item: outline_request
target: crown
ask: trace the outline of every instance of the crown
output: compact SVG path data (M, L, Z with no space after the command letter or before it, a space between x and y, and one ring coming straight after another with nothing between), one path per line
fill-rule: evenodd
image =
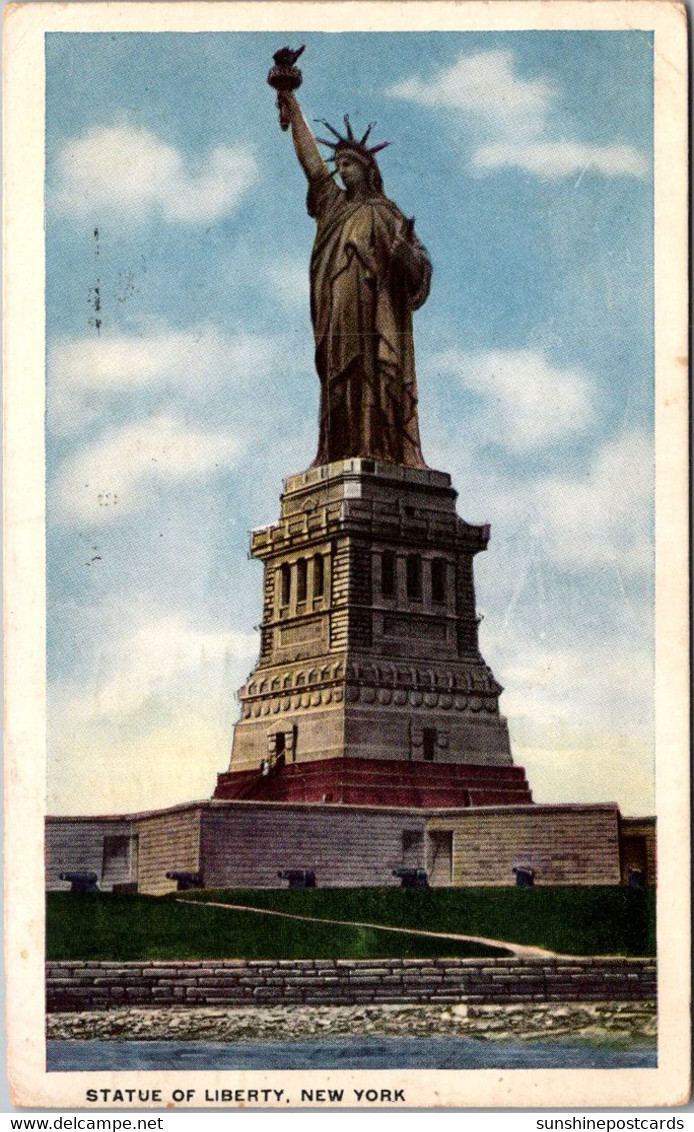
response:
M374 155L391 144L387 141L370 147L366 144L375 123L369 125L360 141L355 138L349 119L349 114L344 114L344 122L347 133L344 137L329 123L321 118L315 120L331 132L337 140L336 143L324 138L316 137L317 141L333 150L333 155L327 159L332 162L336 161L338 152L348 150L359 160L366 164L375 165Z

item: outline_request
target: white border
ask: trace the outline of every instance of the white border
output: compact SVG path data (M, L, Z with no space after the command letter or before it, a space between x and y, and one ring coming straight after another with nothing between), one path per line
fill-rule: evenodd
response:
M689 1096L689 752L687 408L687 100L686 10L670 0L581 0L403 3L344 0L336 3L138 3L14 4L5 11L5 429L6 837L6 941L8 1038L12 1100L18 1105L83 1107L87 1085L159 1081L165 1087L184 1086L183 1073L45 1073L43 974L43 831L45 776L44 300L44 33L52 31L313 31L642 29L654 31L656 178L655 271L656 323L656 695L657 806L659 847L658 944L660 976L658 1069L648 1070L522 1070L253 1073L253 1087L286 1087L298 1095L298 1084L375 1085L386 1073L389 1088L406 1087L409 1107L493 1107L650 1106L684 1104ZM249 1083L249 1073L189 1073L198 1089Z

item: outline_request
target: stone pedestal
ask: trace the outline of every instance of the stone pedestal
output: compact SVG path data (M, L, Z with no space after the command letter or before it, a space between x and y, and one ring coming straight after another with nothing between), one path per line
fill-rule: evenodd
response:
M326 789L322 794L346 793L336 785L337 760L356 760L350 765L368 794L369 765L379 764L379 800L389 801L387 782L390 767L393 787L417 786L416 764L446 765L452 804L465 804L466 768L489 768L484 782L498 804L493 768L499 768L498 783L502 793L510 787L509 801L531 800L522 771L513 769L507 724L498 711L501 688L479 653L472 558L487 547L489 527L467 525L455 512L456 494L446 473L388 465L365 458L354 458L289 477L284 484L279 524L253 531L251 553L265 563L264 602L259 663L240 693L241 715L235 729L229 772L219 776L216 798L286 796L292 782L313 781L312 797L321 794L320 773L300 774L301 764L325 763ZM442 771L424 772L421 778L441 787Z

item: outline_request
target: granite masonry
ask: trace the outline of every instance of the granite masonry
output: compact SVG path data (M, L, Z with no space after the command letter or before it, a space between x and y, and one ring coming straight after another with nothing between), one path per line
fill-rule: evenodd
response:
M126 1006L154 1007L173 1006L255 1006L276 1004L338 1005L478 1003L646 1001L656 997L656 964L654 959L556 957L552 958L325 960L226 960L159 962L55 962L47 964L47 1008L49 1013L122 1008Z

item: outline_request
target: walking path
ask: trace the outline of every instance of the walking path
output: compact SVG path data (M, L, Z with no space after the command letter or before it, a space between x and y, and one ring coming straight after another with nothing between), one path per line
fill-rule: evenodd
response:
M475 943L508 951L518 958L557 958L557 953L535 946L523 945L495 939L458 933L442 932L357 921L347 921L302 915L238 904L196 900L188 898L178 898L178 902L271 916L298 921L349 927L359 927L415 936Z

